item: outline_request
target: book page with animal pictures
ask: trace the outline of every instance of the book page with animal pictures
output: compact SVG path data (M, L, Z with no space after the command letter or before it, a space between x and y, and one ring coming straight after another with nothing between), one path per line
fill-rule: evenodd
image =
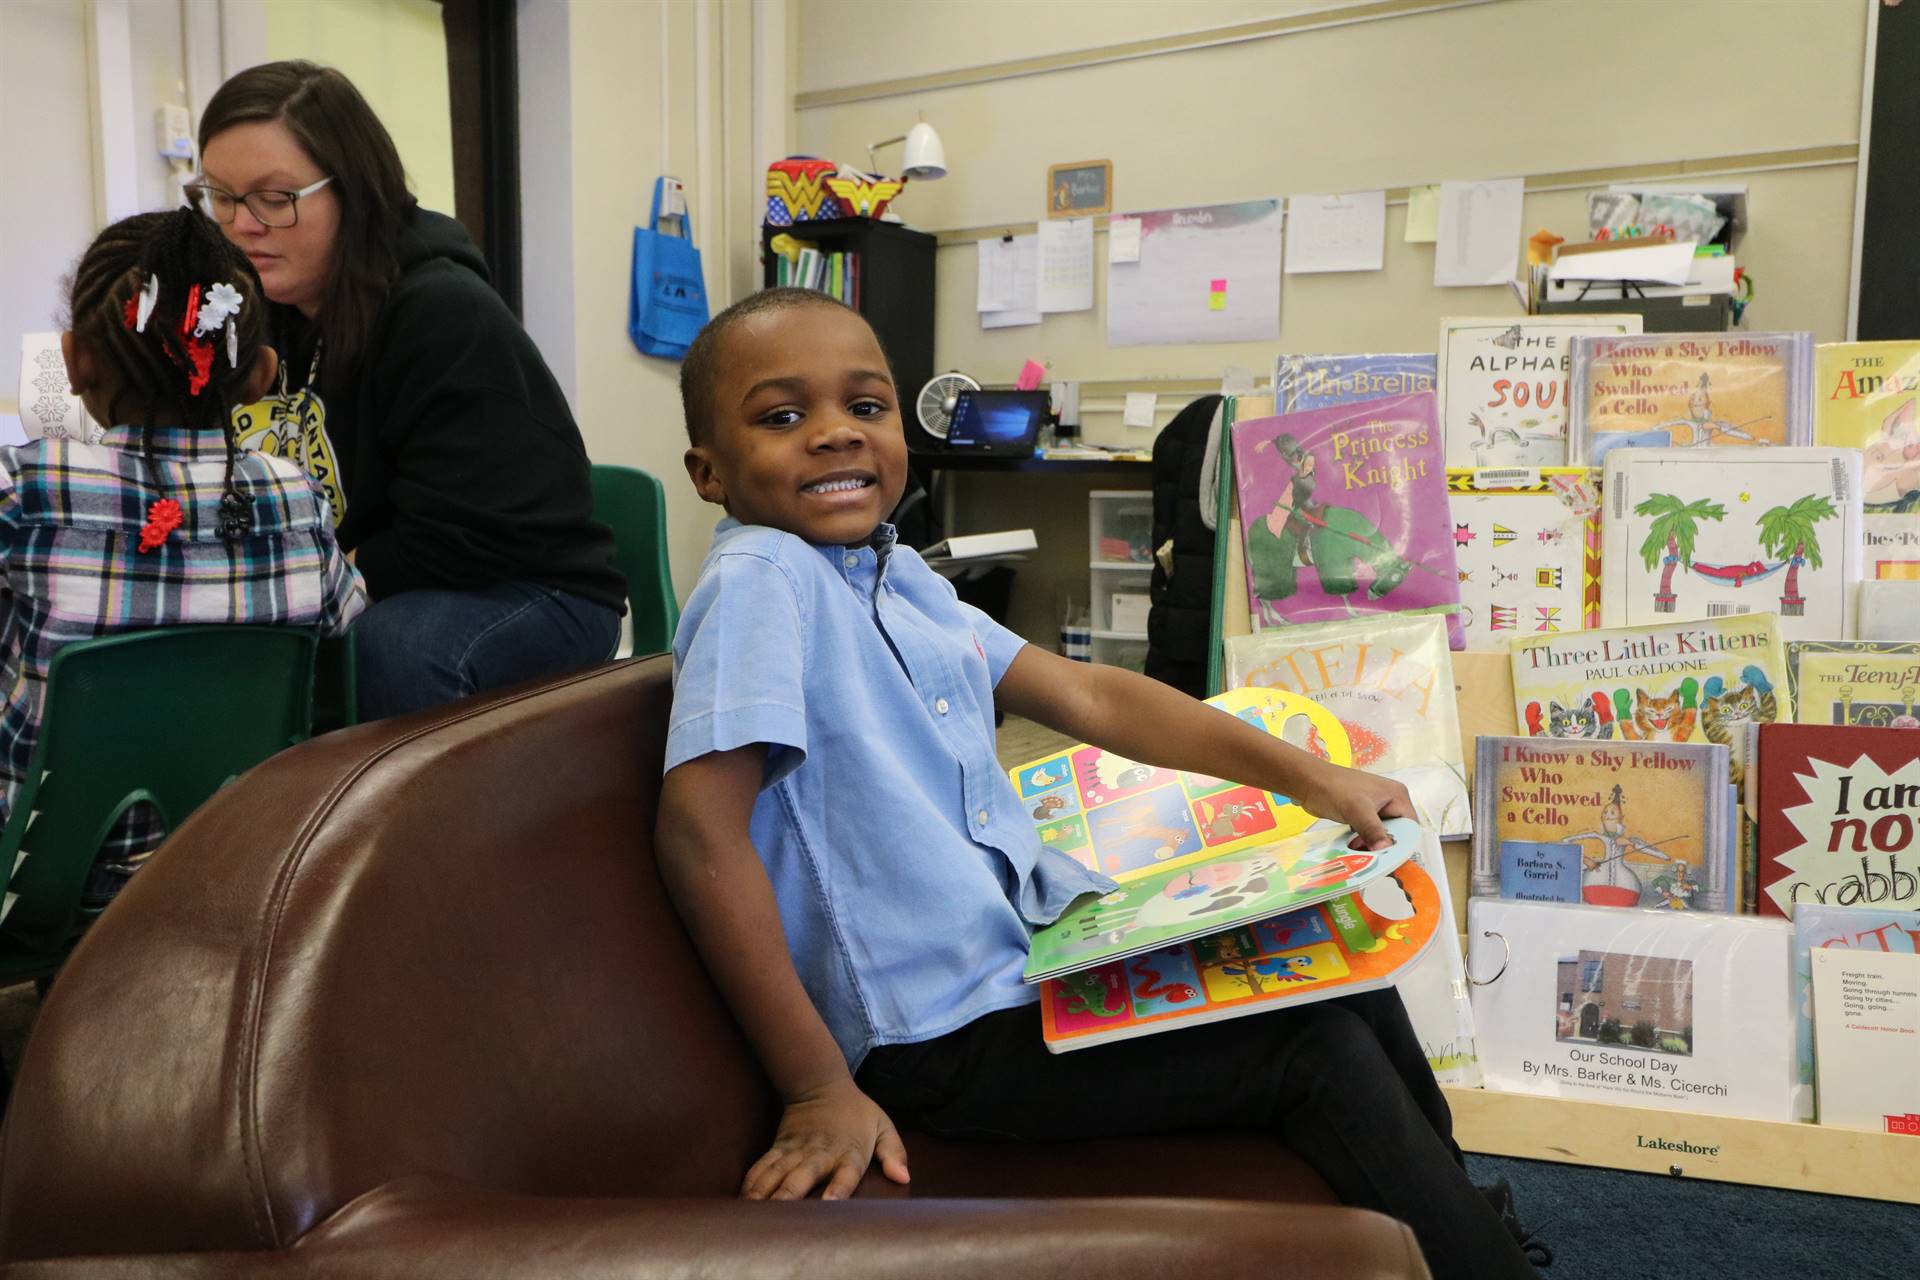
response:
M1375 989L1391 982L1437 950L1444 910L1440 890L1420 866L1409 861L1363 890L1315 905L1045 980L1041 988L1042 1033L1050 1051L1058 1052Z
M1350 830L1323 824L1306 833L1129 880L1111 894L1079 900L1054 923L1035 932L1023 977L1031 982L1286 913L1356 891L1399 868L1420 847L1421 829L1412 819L1385 819L1392 845L1376 852L1349 848Z
M1452 469L1448 471L1449 511L1461 595L1460 619L1468 650L1507 651L1516 637L1576 631L1598 623L1600 602L1601 536L1598 500L1590 485L1555 483L1561 478L1586 477L1584 469L1554 469L1531 483L1495 487L1498 478L1485 471ZM1578 493L1585 493L1590 504L1584 507Z
M1300 834L1316 819L1287 798L1229 781L1141 764L1088 744L1076 744L1007 771L1043 845L1073 858L1084 866L1121 882ZM1340 765L1351 764L1353 751L1343 728L1334 714L1303 698L1279 690L1232 690L1207 700L1209 706Z
M1529 735L1604 740L1706 742L1727 746L1732 753L1731 781L1742 782L1750 725L1791 720L1793 703L1786 680L1786 662L1774 615L1767 613L1526 638L1513 644L1512 663L1517 721Z
M1446 623L1437 615L1375 615L1338 622L1300 625L1229 638L1226 642L1226 680L1230 688L1271 688L1306 696L1338 718L1353 747L1352 766L1392 776L1410 789L1419 819L1447 838L1464 837L1472 832Z
M1860 454L1846 449L1778 448L1737 453L1664 449L1625 449L1609 454L1604 483L1607 508L1603 541L1602 622L1609 627L1773 611L1784 639L1847 639L1853 636L1853 609L1861 555Z
M1440 412L1446 443L1447 467L1557 467L1567 465L1568 383L1570 367L1570 339L1576 336L1617 336L1641 334L1643 318L1632 314L1582 316L1566 315L1488 318L1451 317L1442 320L1439 339Z
M1812 432L1808 385L1811 379L1811 341L1805 333L1704 333L1573 339L1570 459L1599 467L1613 449L1624 447L1771 447L1808 444Z
M1483 736L1478 741L1476 790L1479 825L1475 842L1473 890L1476 894L1611 907L1653 907L1724 912L1731 910L1731 868L1725 836L1728 750L1709 744L1607 742Z

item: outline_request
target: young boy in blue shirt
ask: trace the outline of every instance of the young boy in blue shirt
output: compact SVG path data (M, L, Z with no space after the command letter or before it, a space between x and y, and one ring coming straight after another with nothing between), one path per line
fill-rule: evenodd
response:
M1244 1127L1272 1132L1318 1171L1346 1203L1385 1211L1411 1225L1437 1278L1535 1275L1487 1199L1469 1183L1450 1135L1450 1115L1393 990L1054 1055L1042 1043L1035 989L1020 980L1030 935L1084 893L1111 891L1112 882L1040 843L995 755L994 705L1141 762L1227 778L1288 795L1317 815L1349 824L1370 848L1388 844L1381 817L1413 814L1400 784L1329 764L1147 678L1115 668L1072 662L1029 645L966 604L885 523L904 486L907 460L898 399L875 335L855 312L817 292L773 289L720 314L689 349L680 379L690 438L685 465L700 496L727 509L675 637L675 690L656 843L660 869L702 956L786 1104L773 1146L746 1174L747 1198L846 1197L876 1157L887 1178L908 1181L907 1156L891 1116L938 1134L1038 1141Z

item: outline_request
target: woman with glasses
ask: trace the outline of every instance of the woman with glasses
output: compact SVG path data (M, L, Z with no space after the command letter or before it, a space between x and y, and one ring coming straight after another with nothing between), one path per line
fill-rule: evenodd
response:
M238 413L235 429L246 446L298 460L329 496L341 546L351 553L375 602L355 627L361 716L373 719L437 704L483 689L560 673L605 660L615 648L625 594L608 529L593 522L588 458L565 399L529 336L491 286L484 259L457 221L420 208L407 189L399 155L386 129L345 75L311 63L291 60L254 67L225 82L209 103L199 129L204 172L188 194L253 264L272 308L283 377L275 397Z

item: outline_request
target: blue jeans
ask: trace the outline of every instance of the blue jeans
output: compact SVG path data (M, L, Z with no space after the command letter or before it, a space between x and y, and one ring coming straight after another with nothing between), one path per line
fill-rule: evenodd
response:
M549 587L526 583L506 583L475 591L427 589L403 592L374 603L354 624L360 716L363 721L397 715L442 704L481 691L565 673L606 661L618 646L621 616L609 607Z

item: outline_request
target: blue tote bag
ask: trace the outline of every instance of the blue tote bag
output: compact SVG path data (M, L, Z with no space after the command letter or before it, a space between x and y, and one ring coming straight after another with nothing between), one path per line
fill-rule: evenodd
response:
M691 238L691 216L682 219L683 236L661 234L658 227L664 179L656 179L648 227L635 227L628 324L630 337L641 353L679 360L709 317L699 253Z

